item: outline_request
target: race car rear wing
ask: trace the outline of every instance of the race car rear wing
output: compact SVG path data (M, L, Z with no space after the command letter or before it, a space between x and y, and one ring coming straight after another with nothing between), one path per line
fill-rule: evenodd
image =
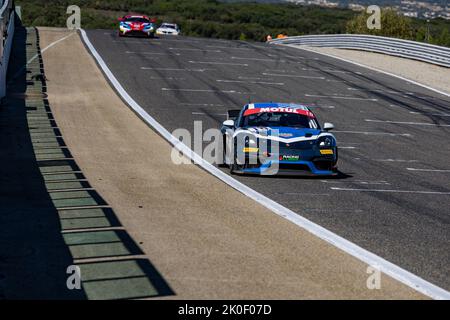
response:
M227 120L236 120L238 117L241 111L242 110L239 109L235 110L228 110L227 113Z

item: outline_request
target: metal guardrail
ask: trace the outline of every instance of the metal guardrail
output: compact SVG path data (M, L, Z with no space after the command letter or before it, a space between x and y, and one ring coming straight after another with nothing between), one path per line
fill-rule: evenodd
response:
M421 61L450 68L450 48L434 45L401 39L368 35L346 34L337 34L335 35L315 35L288 37L280 39L275 39L268 42L272 44L282 44L301 45L317 47L326 47L361 50L380 53L412 59Z
M4 97L6 93L6 76L10 54L11 52L12 44L14 33L14 22L15 18L14 5L14 0L4 0L0 9L0 72L0 98Z
M0 44L0 57L4 56L3 55L3 52L4 44L6 40L7 36L6 31L7 33L7 28L9 24L9 20L11 19L11 13L13 9L13 1L11 0L5 0L1 2L0 11L0 30L1 40L2 40Z

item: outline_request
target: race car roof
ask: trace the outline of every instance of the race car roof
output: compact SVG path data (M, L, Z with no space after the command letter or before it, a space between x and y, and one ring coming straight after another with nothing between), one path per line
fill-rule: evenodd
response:
M165 23L165 22L161 24L161 27L175 27L178 25L174 23Z

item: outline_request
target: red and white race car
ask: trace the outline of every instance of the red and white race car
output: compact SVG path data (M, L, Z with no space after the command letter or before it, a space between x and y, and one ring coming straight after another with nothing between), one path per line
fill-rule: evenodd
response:
M156 28L155 20L143 15L127 15L119 19L120 23L119 30L119 36L137 36L154 37L155 32Z

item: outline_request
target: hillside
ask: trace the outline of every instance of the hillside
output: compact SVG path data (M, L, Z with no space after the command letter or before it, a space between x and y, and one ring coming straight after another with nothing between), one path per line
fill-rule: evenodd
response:
M82 27L87 29L94 28L117 28L117 18L127 13L142 13L157 18L159 22L166 21L172 21L179 24L185 35L219 38L263 41L268 34L275 35L281 33L292 35L340 33L346 33L348 24L357 17L358 13L347 9L335 9L312 6L300 6L288 3L225 3L214 0L16 0L16 4L22 6L22 14L25 25L35 25L61 27L65 26L67 17L66 10L67 6L75 4L80 6L82 10ZM437 19L431 22L431 40L435 43L450 46L450 40L444 30L450 28L450 22ZM408 38L423 41L425 37L425 21L413 19L409 23L412 29Z

